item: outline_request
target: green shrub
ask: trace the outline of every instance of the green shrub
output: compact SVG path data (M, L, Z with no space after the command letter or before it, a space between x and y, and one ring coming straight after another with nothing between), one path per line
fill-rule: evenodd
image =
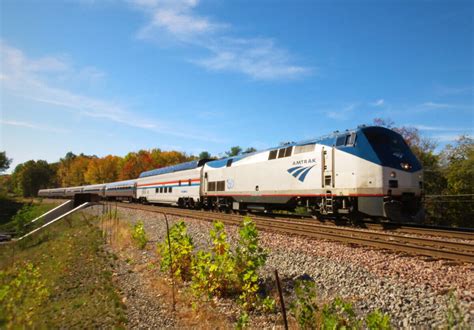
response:
M14 224L15 230L18 235L22 235L26 233L27 226L30 221L34 219L38 216L40 215L31 204L26 204L13 216L12 220Z
M468 327L464 320L465 315L459 306L459 302L455 295L453 291L450 291L448 297L447 305L448 305L446 316L446 324L448 329L458 328L461 329L468 328Z
M42 305L49 295L49 291L46 287L37 267L30 263L27 263L15 273L7 273L0 270L0 329L4 326L8 328L32 327L32 318L35 313L36 308Z
M215 222L210 232L210 236L212 241L212 247L211 252L198 251L193 261L193 279L192 287L196 295L204 294L209 297L216 296L220 296L234 289L237 277L235 271L235 262L230 250L230 247L227 241L227 236L224 230L224 224L220 222Z
M361 322L357 320L356 315L350 302L347 302L342 299L338 297L332 303L325 305L322 310L321 317L321 329L357 329L361 327Z
M312 329L316 326L317 322L317 314L318 308L316 298L316 292L315 285L313 281L305 280L297 280L295 284L295 291L296 299L290 305L290 310L293 315L302 329Z
M243 307L248 310L256 307L258 300L257 292L259 288L258 283L258 271L265 264L267 257L267 253L259 244L258 232L255 225L249 217L244 218L242 226L239 231L239 238L235 254L236 271L238 275L239 284L240 298Z
M141 221L140 221L133 226L132 235L132 237L139 249L144 249L146 245L148 242L148 238L145 231L143 222Z
M170 242L167 237L164 242L158 245L158 251L161 257L161 262L160 266L162 271L167 271L171 269L173 276L179 277L183 280L187 280L191 278L192 256L194 249L194 245L191 237L187 233L186 225L182 220L171 227L169 232ZM171 252L169 248L169 243L171 246Z
M371 330L387 330L391 329L391 325L390 316L381 312L380 310L376 309L376 310L370 313L366 316L365 321L367 328Z

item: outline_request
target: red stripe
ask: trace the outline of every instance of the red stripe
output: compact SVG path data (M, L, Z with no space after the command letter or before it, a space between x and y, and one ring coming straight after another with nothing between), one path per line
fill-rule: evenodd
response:
M185 179L183 180L167 181L163 182L157 182L142 184L137 185L138 187L155 185L164 184L168 184L179 183L179 181L181 181L182 184L185 185L189 182L189 179ZM200 181L200 178L194 178L196 179L191 179L191 182L195 182Z
M213 194L207 194L207 196L220 196L225 197L240 196L261 197L323 197L327 196L338 197L348 197L346 196L355 197L380 197L387 196L384 194L358 194L340 195L330 194L332 195L326 194L296 194L298 195L292 194L260 194L262 195L254 194L231 194L227 195Z

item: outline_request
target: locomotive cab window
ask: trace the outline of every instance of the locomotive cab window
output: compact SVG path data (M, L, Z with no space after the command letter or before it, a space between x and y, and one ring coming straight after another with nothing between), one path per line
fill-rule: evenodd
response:
M338 136L336 140L336 147L339 146L344 146L346 141L346 135L341 135L343 136Z
M277 154L278 150L273 150L271 151L270 151L268 160L272 160L277 158Z
M287 157L291 156L292 152L293 146L289 146L291 147L287 147L285 151L285 157Z
M279 149L278 156L278 158L282 158L285 157L285 152L286 148L281 148L283 149Z
M232 161L234 160L230 159L227 161L226 167L230 167L232 165Z

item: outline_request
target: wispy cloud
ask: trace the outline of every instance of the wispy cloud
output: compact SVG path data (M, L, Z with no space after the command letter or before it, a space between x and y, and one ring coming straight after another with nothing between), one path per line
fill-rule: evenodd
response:
M358 103L352 103L345 106L338 110L334 110L326 111L326 116L329 118L339 120L345 120L350 119L354 111L359 105Z
M64 133L71 132L67 129L55 128L27 122L12 120L6 120L0 119L0 125L19 127L32 129L57 133Z
M72 72L71 76L89 76L93 79L102 76L101 72L90 67L77 70L60 58L50 57L35 59L28 58L22 51L9 45L2 41L0 45L0 76L1 88L26 98L39 102L54 105L60 107L64 110L69 111L92 118L104 119L129 126L153 131L157 133L193 139L198 139L208 141L219 141L217 139L190 129L185 133L172 129L172 124L162 122L138 116L119 102L91 97L75 92L64 87L56 87L63 79L63 72Z
M297 78L309 74L315 70L292 63L292 57L288 51L277 46L275 40L268 38L244 38L232 36L232 27L229 23L217 22L210 18L201 16L196 13L199 1L195 0L130 0L134 5L146 13L149 17L149 23L138 32L138 38L157 40L163 42L165 38L185 45L207 50L210 56L189 61L212 71L238 72L259 80L280 80Z
M385 103L384 99L379 99L373 102L369 103L370 105L376 107L380 107L384 105Z
M439 103L433 102L429 101L431 102L426 102L420 105L421 107L435 109L444 109L456 107L454 105L445 103Z
M426 131L431 131L448 132L450 131L454 132L458 132L471 131L474 129L472 128L461 128L457 127L455 128L451 127L433 126L424 125L416 124L406 124L402 126L404 126L413 127L419 129L417 130Z
M470 94L468 93L474 94L474 86L451 87L446 86L436 86L435 89L438 94L443 95L451 95Z

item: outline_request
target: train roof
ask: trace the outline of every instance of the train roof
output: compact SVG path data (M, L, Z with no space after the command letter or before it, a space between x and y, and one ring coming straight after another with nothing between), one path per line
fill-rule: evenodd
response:
M137 179L130 179L132 180L127 180L115 182L113 182L105 184L107 188L115 186L130 185L131 185L135 184L136 180Z
M205 163L209 161L209 159L199 159L201 160L197 160L179 164L171 166L160 168L148 171L142 172L139 176L139 178L147 177L157 175L176 172L181 171L193 169L203 166Z
M242 154L236 156L228 157L210 161L208 164L211 167L221 167L225 165L229 159L232 159L234 162L255 154L276 150L287 147L296 146L300 146L317 143L330 146L334 144L338 136L346 134L350 134L354 132L360 131L366 128L373 127L382 127L380 126L371 126L361 125L356 128L352 129L347 129L344 131L335 131L329 134L315 138L310 139L297 142L289 142L282 145L261 150L250 153Z

